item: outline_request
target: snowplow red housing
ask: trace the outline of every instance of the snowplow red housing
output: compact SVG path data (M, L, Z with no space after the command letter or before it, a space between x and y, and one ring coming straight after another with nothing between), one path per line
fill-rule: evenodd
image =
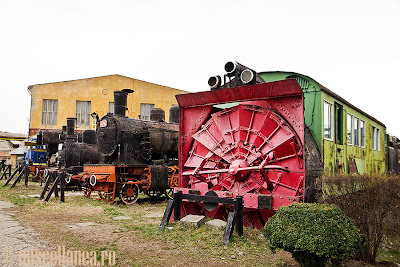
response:
M244 86L233 88L224 88L211 91L178 95L177 100L180 108L179 129L179 180L175 192L179 191L185 194L194 194L200 196L216 196L222 198L230 198L243 197L243 224L250 227L261 228L279 207L288 205L295 202L303 201L304 195L305 166L304 151L304 99L302 90L296 80L285 80ZM180 218L189 214L204 215L211 218L227 220L228 213L233 209L232 205L209 203L205 201L193 201L184 199L181 205Z

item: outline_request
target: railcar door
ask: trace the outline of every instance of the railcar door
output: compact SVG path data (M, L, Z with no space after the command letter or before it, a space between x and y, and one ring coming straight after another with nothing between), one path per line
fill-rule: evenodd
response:
M343 106L336 102L334 104L334 126L335 128L334 133L334 137L335 165L335 173L345 174L346 172L346 153L347 155L346 147L344 144L344 134L343 111Z

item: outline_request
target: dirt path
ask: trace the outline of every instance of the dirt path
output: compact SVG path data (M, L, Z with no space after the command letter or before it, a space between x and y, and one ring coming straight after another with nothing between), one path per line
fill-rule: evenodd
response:
M41 241L40 235L31 228L23 226L16 220L12 217L16 214L15 207L12 203L4 201L0 201L0 266L18 266L23 265L21 261L23 253L33 250L50 250L45 241Z

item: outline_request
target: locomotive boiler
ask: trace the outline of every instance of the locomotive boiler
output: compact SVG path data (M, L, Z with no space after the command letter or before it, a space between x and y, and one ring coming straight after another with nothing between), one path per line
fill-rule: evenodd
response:
M97 191L100 197L112 203L117 197L125 204L131 204L136 202L141 191L150 196L158 196L162 194L172 195L172 189L177 183L178 129L178 124L165 122L162 116L152 114L156 121L151 121L129 118L125 116L128 90L114 91L114 114L108 114L99 120L96 134L99 153L104 159L101 164L85 164L83 173L76 177L83 182L84 192L88 198L93 191Z
M57 164L59 170L66 170L65 182L67 186L74 186L78 184L77 180L71 177L82 172L84 164L97 164L102 160L102 156L98 151L96 138L94 130L85 130L83 133L75 132L75 126L76 118L67 118L67 125L66 129L61 136L65 141L61 144L62 148L58 152Z
M305 197L312 197L315 179L322 174L321 158L317 145L304 123L304 101L303 92L296 80L288 80L265 83L255 71L235 62L229 62L224 66L227 73L222 81L220 75L209 78L210 91L177 96L180 110L179 163L179 181L174 193L179 197L179 205L174 207L175 213L174 218L179 219L189 214L205 215L212 218L227 220L229 213L234 210L233 200L239 197L243 207L243 224L252 227L261 228L268 219L278 208L295 202L304 201Z
M104 156L106 164L125 164L129 165L142 164L152 164L156 162L171 162L177 159L178 149L178 125L173 123L166 123L163 119L155 121L147 121L138 119L134 119L125 117L125 105L116 102L121 97L126 99L126 92L118 91L115 94L115 110L114 114L108 114L101 119L97 133L99 152Z

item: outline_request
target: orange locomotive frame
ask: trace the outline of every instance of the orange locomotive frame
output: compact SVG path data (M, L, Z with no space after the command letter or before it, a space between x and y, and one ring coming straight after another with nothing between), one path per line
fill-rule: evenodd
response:
M134 204L138 199L139 193L142 192L151 197L159 196L164 194L168 197L172 197L173 189L178 183L178 166L168 166L168 188L163 191L151 190L152 176L152 168L156 168L158 165L85 165L83 172L73 176L71 179L78 180L86 197L90 198L93 191L97 192L101 200L108 202L114 202L117 197L125 204Z

